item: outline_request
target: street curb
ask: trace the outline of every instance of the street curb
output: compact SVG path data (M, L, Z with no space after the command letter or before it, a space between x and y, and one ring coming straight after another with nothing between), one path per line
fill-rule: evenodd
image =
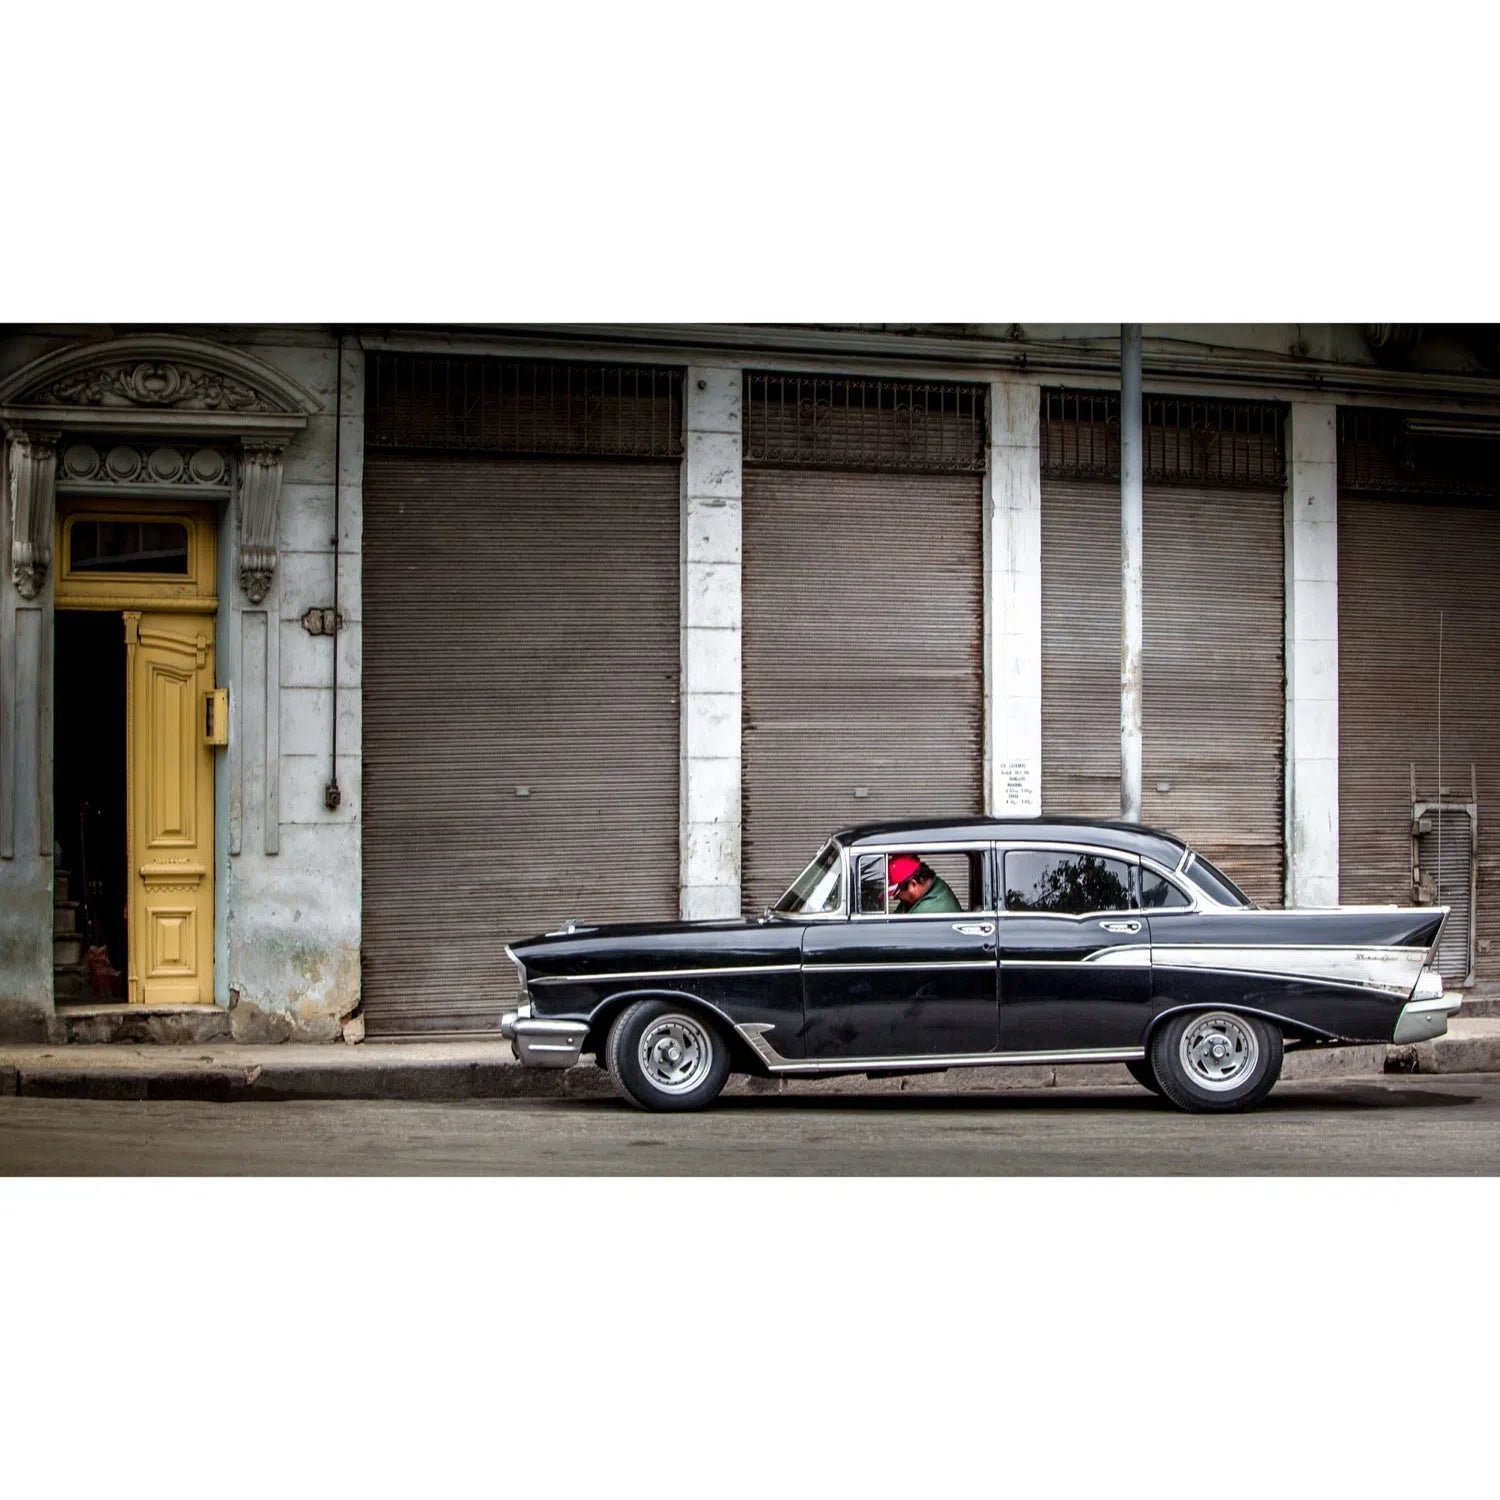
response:
M354 1046L212 1044L208 1046L95 1044L37 1045L0 1048L0 1096L138 1101L354 1100L443 1102L510 1099L607 1099L615 1096L606 1072L587 1060L572 1069L553 1071L522 1066L498 1040L467 1043L365 1043ZM1033 1065L962 1068L929 1074L791 1078L733 1077L725 1088L728 1096L779 1094L957 1094L1139 1086L1119 1063L1069 1066ZM1457 1021L1446 1036L1414 1046L1365 1045L1288 1051L1281 1077L1288 1082L1315 1082L1405 1074L1446 1074L1500 1071L1500 1019Z

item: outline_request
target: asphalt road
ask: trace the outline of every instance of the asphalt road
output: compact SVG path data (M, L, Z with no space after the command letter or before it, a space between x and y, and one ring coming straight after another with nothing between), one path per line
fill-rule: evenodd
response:
M1136 1088L1055 1089L944 1095L796 1095L727 1098L700 1115L652 1115L609 1100L504 1100L449 1103L348 1101L150 1102L0 1097L0 1172L9 1175L394 1175L403 1174L815 1176L1182 1175L1488 1175L1500 1173L1500 1074L1474 1074L1285 1084L1251 1115L1214 1117L1184 1116Z

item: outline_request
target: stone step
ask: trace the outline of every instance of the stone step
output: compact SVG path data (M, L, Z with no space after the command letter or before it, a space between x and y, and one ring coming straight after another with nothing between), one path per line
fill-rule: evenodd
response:
M89 998L89 983L86 965L79 964L54 968L54 996L57 1001L62 1002L81 1000Z
M57 869L54 873L54 893L56 901L68 901L70 894L69 888L70 872L65 869Z
M82 934L72 933L54 933L54 967L66 967L81 964L84 954L84 940Z
M74 934L78 932L78 914L80 903L69 901L57 901L54 906L54 935L63 934Z

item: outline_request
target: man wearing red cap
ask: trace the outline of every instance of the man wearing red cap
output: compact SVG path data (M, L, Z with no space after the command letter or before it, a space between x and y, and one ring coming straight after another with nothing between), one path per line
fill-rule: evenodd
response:
M895 915L958 912L962 909L951 887L917 856L908 853L891 857L888 868L889 892L897 903L891 908Z

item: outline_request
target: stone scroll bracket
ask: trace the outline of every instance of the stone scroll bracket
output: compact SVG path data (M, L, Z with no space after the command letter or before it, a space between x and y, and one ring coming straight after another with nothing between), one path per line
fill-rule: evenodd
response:
M52 559L52 543L56 490L56 466L59 431L8 427L6 434L9 445L9 502L11 525L11 574L17 590L24 599L34 600L44 585Z
M278 515L285 441L246 438L242 443L239 483L239 575L241 587L252 604L261 604L268 593L278 558Z

